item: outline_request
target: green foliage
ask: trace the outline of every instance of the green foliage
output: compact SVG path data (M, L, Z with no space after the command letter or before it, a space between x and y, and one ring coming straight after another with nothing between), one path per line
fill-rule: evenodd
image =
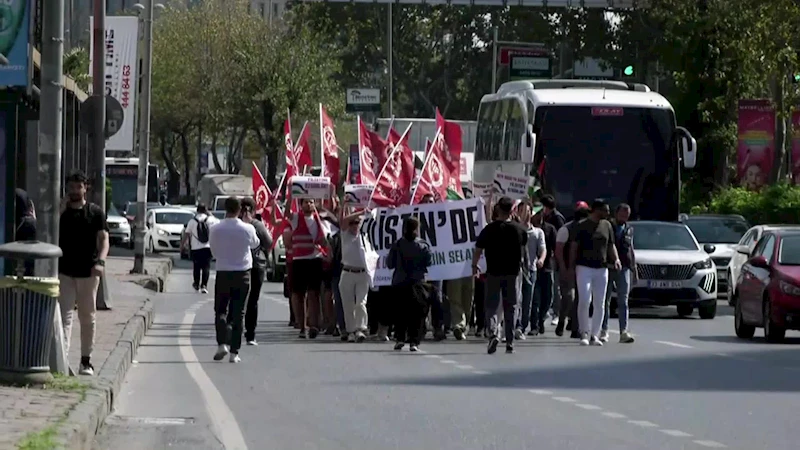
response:
M85 92L87 91L91 82L91 76L89 73L89 55L87 49L80 47L76 47L65 53L63 60L63 70L64 74L74 80L78 87Z
M738 187L723 189L712 199L706 208L698 207L691 212L697 211L723 214L740 214L753 224L780 223L800 223L800 187L786 184L777 184L757 192Z

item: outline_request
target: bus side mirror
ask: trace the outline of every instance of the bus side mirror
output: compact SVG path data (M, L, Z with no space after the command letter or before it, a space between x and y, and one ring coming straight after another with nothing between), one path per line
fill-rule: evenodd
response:
M681 152L684 167L688 169L694 168L696 164L697 154L697 145L696 141L686 129L682 127L676 127L676 133L678 133L678 141Z
M536 136L534 132L531 124L527 124L527 129L522 138L521 149L522 147L522 160L521 162L525 164L532 164L534 161L534 154L536 146Z

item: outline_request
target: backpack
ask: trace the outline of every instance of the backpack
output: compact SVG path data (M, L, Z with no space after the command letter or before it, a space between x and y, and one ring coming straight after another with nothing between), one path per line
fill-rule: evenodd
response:
M197 229L197 239L200 243L204 244L208 243L209 239L209 228L207 223L208 217L207 215L202 221L195 218L198 224Z

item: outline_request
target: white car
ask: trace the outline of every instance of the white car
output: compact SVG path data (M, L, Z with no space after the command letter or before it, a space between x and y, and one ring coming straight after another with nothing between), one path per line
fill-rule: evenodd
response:
M727 296L729 305L735 306L737 282L742 266L747 262L761 236L767 231L779 228L800 228L798 225L758 225L752 227L745 233L734 247L734 252L727 271Z
M132 241L132 233L130 224L127 218L121 215L112 203L107 212L107 223L109 230L109 239L111 244L118 245L129 245Z
M271 282L282 282L286 273L286 251L282 236L278 236L277 240L272 251L269 256L267 272L267 280Z
M732 258L736 252L737 244L747 231L750 226L746 220L741 215L726 215L703 214L699 215L687 215L681 221L688 226L701 245L712 244L716 248L711 257L717 268L719 294L728 293L729 275L728 267Z
M638 280L632 283L629 300L630 304L651 305L676 305L679 316L689 316L696 306L702 319L711 319L715 317L717 306L717 284L716 267L709 255L715 250L713 244L701 247L688 227L680 223L649 221L630 222L633 230L633 242L638 274Z
M159 208L154 208L148 211L145 220L146 227L145 240L146 250L153 253L163 251L179 251L184 227L188 221L194 217L194 213L186 210L172 207L163 207Z

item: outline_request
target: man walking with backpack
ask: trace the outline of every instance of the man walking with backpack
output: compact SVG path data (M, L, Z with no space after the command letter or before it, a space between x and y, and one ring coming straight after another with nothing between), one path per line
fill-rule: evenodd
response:
M199 204L197 208L197 214L191 219L187 225L184 240L189 242L191 259L193 263L193 289L205 294L209 293L207 287L210 274L210 267L212 256L209 242L210 228L219 222L217 218L209 214L204 204Z

